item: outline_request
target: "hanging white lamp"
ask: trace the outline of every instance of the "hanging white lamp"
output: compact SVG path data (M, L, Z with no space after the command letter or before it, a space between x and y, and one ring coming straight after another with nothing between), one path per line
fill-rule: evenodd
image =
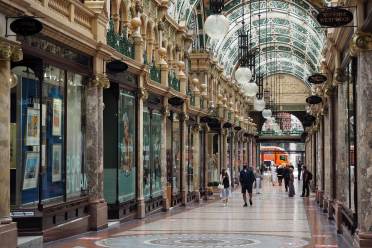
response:
M205 32L210 38L219 40L223 38L227 33L229 29L229 22L227 18L224 15L220 14L215 14L208 16L204 24L204 28Z
M257 111L263 111L265 108L265 102L263 98L261 99L259 99L255 98L254 103L254 109Z
M250 82L251 78L252 78L252 74L251 70L247 67L243 66L240 66L235 72L235 78L238 83L242 85L246 83Z
M252 97L256 95L257 94L259 89L258 88L257 84L255 83L247 83L243 84L243 89L245 93L248 97Z
M270 118L271 116L272 118L272 113L271 109L264 109L262 112L262 116L266 119Z

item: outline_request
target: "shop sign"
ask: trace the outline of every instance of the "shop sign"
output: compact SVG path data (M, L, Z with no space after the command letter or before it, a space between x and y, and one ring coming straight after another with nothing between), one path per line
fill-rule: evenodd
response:
M118 60L114 60L112 61L107 63L106 66L107 70L114 73L118 73L126 71L128 69L128 65L122 61Z
M27 217L34 216L35 214L34 212L30 211L25 212L17 211L16 212L12 212L10 213L11 217Z
M321 74L317 73L315 74L314 74L308 77L308 82L312 84L319 84L324 83L327 79L327 77Z
M320 25L330 27L338 27L343 26L349 23L353 20L353 13L343 8L337 7L329 7L324 9L319 12L316 18L318 21Z
M316 95L311 95L313 96L308 96L310 97L306 98L306 102L310 104L318 104L322 102L322 98Z
M43 28L43 27L42 23L33 17L27 16L23 16L25 17L20 17L13 21L10 25L10 29L15 33L19 35L26 36L28 36L36 34L40 32Z

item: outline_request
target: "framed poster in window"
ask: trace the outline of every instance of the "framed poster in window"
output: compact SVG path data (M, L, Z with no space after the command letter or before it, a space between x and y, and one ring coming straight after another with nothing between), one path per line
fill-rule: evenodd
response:
M30 108L28 108L27 111L26 133L26 145L29 146L39 145L40 133L40 114L38 109Z
M55 136L61 136L62 126L62 100L57 98L54 98L52 104L52 114L53 112L52 121L52 135Z
M52 182L56 182L61 181L62 177L62 172L61 174L62 166L62 145L60 144L53 144L52 147Z
M39 171L39 153L37 152L28 152L26 153L25 166L24 177L23 186L23 190L35 188L37 187L37 182Z

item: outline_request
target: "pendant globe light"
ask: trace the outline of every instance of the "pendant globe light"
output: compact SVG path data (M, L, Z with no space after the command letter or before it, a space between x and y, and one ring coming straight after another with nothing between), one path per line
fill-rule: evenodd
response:
M243 85L243 89L245 93L248 97L252 97L256 95L258 91L258 87L256 83L252 82L248 83L247 83Z
M204 30L205 32L210 38L215 39L222 39L227 33L229 29L229 22L227 18L222 14L221 13L223 9L224 5L224 0L210 0L209 5L210 3L210 10L211 14L206 20L204 24Z
M262 116L266 119L268 119L272 117L272 113L271 109L264 109L262 112Z
M255 98L254 103L254 109L257 111L263 111L265 108L265 102L263 98L261 99Z
M238 83L242 85L247 83L251 80L252 76L252 72L251 71L248 67L244 66L240 66L235 72L235 78Z

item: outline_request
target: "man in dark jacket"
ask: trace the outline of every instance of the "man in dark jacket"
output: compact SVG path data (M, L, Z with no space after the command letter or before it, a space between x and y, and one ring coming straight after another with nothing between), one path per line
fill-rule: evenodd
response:
M287 192L289 187L290 175L290 170L288 166L286 166L283 170L283 176L285 184L285 191Z
M240 173L240 181L243 197L244 203L244 207L247 207L247 200L246 193L248 190L249 198L249 202L251 206L252 204L252 195L253 183L254 183L256 179L254 175L253 171L251 167L247 168L247 166L244 166L242 171Z
M306 166L303 166L303 189L301 197L309 197L310 190L309 187L310 182L312 179L312 173L309 171L308 171Z

